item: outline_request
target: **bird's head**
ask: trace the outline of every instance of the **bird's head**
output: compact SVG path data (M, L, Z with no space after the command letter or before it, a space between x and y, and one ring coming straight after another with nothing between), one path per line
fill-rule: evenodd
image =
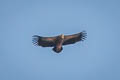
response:
M61 34L61 38L64 39L64 34Z

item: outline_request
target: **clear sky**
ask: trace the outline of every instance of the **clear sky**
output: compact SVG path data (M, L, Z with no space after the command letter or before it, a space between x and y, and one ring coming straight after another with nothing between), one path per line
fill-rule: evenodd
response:
M120 24L120 0L0 0L0 80L120 80ZM84 42L80 42L73 45L64 46L63 51L59 54L54 53L50 48L45 48L34 46L32 43L32 35L49 36L55 36L61 34L72 34L77 33L82 31L87 30L87 38Z

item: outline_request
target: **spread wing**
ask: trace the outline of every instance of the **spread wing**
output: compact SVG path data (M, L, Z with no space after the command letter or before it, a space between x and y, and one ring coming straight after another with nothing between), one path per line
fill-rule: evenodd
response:
M44 47L53 47L55 45L55 41L56 37L44 37L36 35L34 35L33 38L33 44Z
M73 44L79 41L83 41L86 37L86 32L84 31L79 33L71 35L66 35L64 38L64 40L63 45L72 44Z

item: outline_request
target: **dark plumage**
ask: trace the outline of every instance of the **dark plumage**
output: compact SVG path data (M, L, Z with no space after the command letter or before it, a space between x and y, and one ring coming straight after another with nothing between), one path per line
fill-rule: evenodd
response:
M44 37L36 35L33 36L33 44L44 47L53 47L53 51L55 51L57 53L61 52L63 49L62 45L65 46L63 45L73 44L79 41L83 41L86 37L86 32L84 31L76 34L70 35L63 35L63 34L53 37Z

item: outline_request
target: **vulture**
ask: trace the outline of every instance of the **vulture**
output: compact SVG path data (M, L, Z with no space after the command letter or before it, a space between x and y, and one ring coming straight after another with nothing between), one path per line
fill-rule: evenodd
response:
M52 50L57 53L60 53L63 49L63 47L62 46L76 43L77 42L82 41L86 38L86 34L88 34L84 31L78 33L77 34L67 35L62 34L57 36L51 37L46 37L35 35L33 37L33 44L38 45L36 46L47 47L53 47L53 49Z

